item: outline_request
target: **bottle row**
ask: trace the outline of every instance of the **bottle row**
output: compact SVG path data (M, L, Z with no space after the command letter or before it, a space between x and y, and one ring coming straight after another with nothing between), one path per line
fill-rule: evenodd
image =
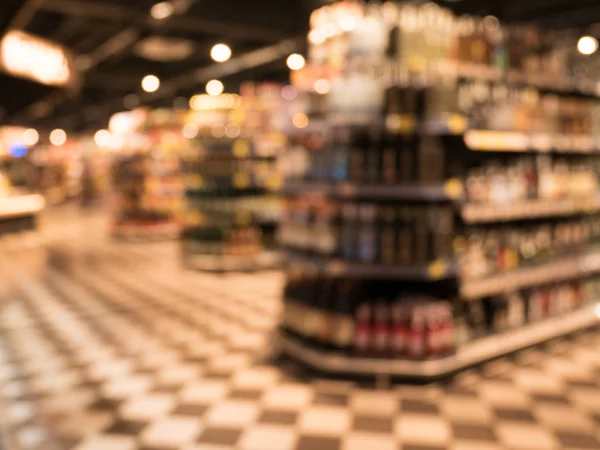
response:
M469 128L481 130L512 131L558 135L562 134L573 135L600 135L600 101L571 97L560 97L554 94L541 94L537 89L510 86L504 83L480 81L472 81L459 84L457 92L458 111L465 115L469 118Z
M444 141L438 136L396 136L385 133L379 128L337 128L332 131L330 141L323 143L323 147L309 150L307 172L304 177L310 181L325 182L350 182L356 184L378 184L389 185L415 183L442 183L448 174L446 166L452 163L446 160L447 150Z
M418 359L438 358L449 354L463 345L486 336L501 333L575 310L584 304L595 301L600 288L599 279L553 285L466 303L448 301L416 294L404 294L394 295L391 284L385 294L366 284L350 280L303 278L300 285L297 278L291 278L285 290L285 303L283 315L283 327L315 347L325 350L336 350L360 357Z
M308 37L310 61L315 65L326 66L341 70L358 58L389 59L400 62L404 67L420 71L437 69L440 62L452 61L492 67L500 71L512 69L524 72L564 78L572 68L568 63L576 51L574 37L567 32L543 31L537 26L523 24L504 26L494 17L477 18L465 15L457 17L449 10L430 3L420 5L408 4L398 5L392 2L360 4L356 2L339 2L338 4L317 9L311 16L311 29Z
M465 198L468 202L484 204L497 204L506 205L512 202L536 199L549 200L587 198L593 198L599 193L600 159L593 157L588 157L584 159L570 159L552 158L547 155L534 157L528 155L500 160L488 159L483 163L470 168L467 172L465 184Z
M588 246L600 244L600 216L594 215L573 219L558 219L550 221L546 220L541 224L497 225L485 228L471 227L466 228L463 236L454 239L454 256L459 266L459 272L464 279L471 279L523 267L527 267L550 260L554 257L583 250Z
M516 224L495 224L484 227L468 226L458 226L455 221L454 208L450 205L428 204L405 204L401 206L392 206L388 204L337 202L321 198L300 197L288 202L277 236L279 244L304 253L370 264L378 263L387 265L422 266L436 260L457 260L462 277L470 279L549 261L553 257L569 251L580 251L586 246L600 243L600 215L588 215L571 219L563 218Z
M559 317L584 305L597 302L600 291L600 279L596 277L585 280L567 283L561 283L484 299L482 302L475 301L464 303L456 308L455 315L456 336L458 345L493 334L501 333L513 329L551 317Z
M228 228L222 227L196 227L184 229L181 236L184 253L195 254L225 256L247 256L254 255L260 252L262 248L261 240L262 236L260 229L249 227Z
M417 265L425 265L438 258L447 259L452 257L452 244L454 229L454 213L451 205L427 205L417 204L398 207L374 204L341 203L304 197L289 201L278 231L278 239L280 244L308 253L366 263L397 264L404 266Z

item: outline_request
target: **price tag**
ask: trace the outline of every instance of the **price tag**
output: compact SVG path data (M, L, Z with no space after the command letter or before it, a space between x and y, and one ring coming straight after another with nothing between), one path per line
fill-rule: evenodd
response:
M274 173L269 174L269 175L266 181L266 186L269 190L273 191L277 191L280 190L283 184L283 179L282 174L274 172Z
M456 199L460 198L463 194L464 189L463 184L459 179L453 178L447 181L444 185L444 192L447 197L451 199Z
M249 186L250 182L250 177L248 173L244 172L238 172L234 175L233 180L233 186L239 189L245 189Z
M458 114L452 114L448 119L447 125L450 132L454 134L461 134L465 132L467 128L468 124L466 117L462 115Z
M441 278L448 273L448 267L449 267L447 263L441 260L437 260L430 264L427 270L429 277L433 279L437 279Z
M252 215L250 212L246 211L239 211L236 215L236 224L242 226L249 226L252 220Z
M250 146L247 140L243 139L239 139L235 141L235 142L232 149L233 153L236 158L245 158L249 155L250 151Z

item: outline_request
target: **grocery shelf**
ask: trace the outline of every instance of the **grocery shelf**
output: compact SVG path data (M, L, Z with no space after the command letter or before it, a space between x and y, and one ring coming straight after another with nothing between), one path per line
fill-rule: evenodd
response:
M570 280L581 276L585 276L600 271L600 252L596 250L587 254L564 257L545 264L532 267L517 269L477 279L461 281L460 292L461 296L469 301L491 295L495 295L550 283Z
M264 252L251 256L212 255L184 253L183 258L184 265L188 268L210 272L240 272L275 269L279 268L282 260L281 256L278 252L262 251Z
M600 210L600 197L595 197L591 198L569 199L558 199L554 200L546 199L520 201L503 204L465 204L461 206L461 215L464 222L468 224L495 222L551 217L564 216L596 212Z
M576 311L527 325L513 330L479 339L458 349L455 354L434 360L419 361L365 358L356 357L334 352L324 352L312 348L282 331L279 340L280 349L290 356L316 369L326 372L351 375L394 376L433 378L449 374L461 369L534 345L596 325L600 323L600 304L596 303Z
M289 195L310 194L330 195L344 199L369 199L392 200L412 200L445 201L459 198L462 194L463 190L462 182L456 179L450 179L444 183L428 184L377 185L345 183L293 182L286 183L282 189L282 193Z
M464 133L465 146L473 151L527 152L537 152L546 153L550 152L583 154L594 153L600 151L600 140L588 135L570 134L530 133L511 131L504 131L482 130L471 129Z
M542 72L536 73L527 73L515 69L504 70L486 65L461 61L440 61L427 67L429 72L426 76L430 75L453 79L468 79L488 81L500 81L512 84L522 84L559 93L577 93L594 97L600 96L598 86L594 83L575 83L570 79L547 74ZM345 71L349 73L361 73L375 76L384 81L387 86L394 85L404 85L406 77L401 75L415 70L398 61L378 61L371 57L358 58L354 57L346 66Z
M457 276L457 270L455 265L442 260L434 261L427 265L420 266L416 265L410 266L389 265L354 262L331 258L314 256L307 256L289 255L286 259L289 266L300 266L312 269L324 274L334 276L351 276L357 278L382 279L390 279L433 280L449 279Z
M24 216L35 215L42 211L45 205L44 197L38 194L29 194L31 195L9 196L11 197L0 198L0 219L7 219Z

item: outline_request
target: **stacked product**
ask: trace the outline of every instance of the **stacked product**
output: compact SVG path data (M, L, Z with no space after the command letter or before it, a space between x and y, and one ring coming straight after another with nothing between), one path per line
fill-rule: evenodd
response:
M184 261L187 265L203 270L249 270L273 267L280 258L272 251L275 227L281 211L281 201L274 193L281 186L281 176L277 169L277 158L286 145L284 128L288 120L280 86L247 84L242 87L240 96L229 94L217 96L199 95L191 99L192 113L184 130L189 139L189 149L182 155L183 175L186 187L187 201L182 239Z
M176 238L180 230L178 216L183 206L183 187L181 182L179 161L176 156L146 152L140 152L132 155L122 157L116 162L114 172L114 183L119 195L117 208L118 212L114 225L113 232L115 236L126 239L135 240L150 240Z
M307 161L285 188L289 199L278 239L291 252L282 340L284 350L320 368L332 371L429 377L439 375L596 323L597 275L600 270L600 157L596 152L600 136L600 103L591 89L594 74L586 71L586 78L571 72L566 60L578 63L571 35L545 34L531 26L504 27L494 18L454 17L449 11L433 5L360 4L346 1L315 11L311 20L309 65L295 76L296 86L311 99L302 120L295 120L297 145Z

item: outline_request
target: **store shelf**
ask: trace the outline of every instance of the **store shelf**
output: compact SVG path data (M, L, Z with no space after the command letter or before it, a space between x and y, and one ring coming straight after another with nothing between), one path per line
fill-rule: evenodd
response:
M410 200L443 201L457 199L463 194L463 183L456 179L450 179L444 183L416 185L360 185L349 183L341 183L337 184L312 182L292 182L286 183L282 190L283 195L315 194L328 195L344 199L368 199L391 200Z
M511 131L467 130L464 135L465 145L472 151L527 152L538 152L545 153L552 152L586 154L600 151L600 140L588 135L570 134L528 133Z
M184 253L183 258L184 264L187 268L192 269L210 272L249 272L253 271L275 269L280 267L282 260L281 255L277 252L265 251L259 254L251 256L210 255L205 255L189 253Z
M322 257L313 256L313 257L293 255L289 255L286 259L290 267L299 266L312 269L326 275L335 276L348 276L358 278L381 279L397 279L424 280L438 280L452 278L457 276L457 271L455 265L441 260L435 261L428 265L420 266L402 266L352 262Z
M595 212L600 210L600 197L593 198L544 200L533 200L514 202L503 204L464 204L461 208L461 215L464 222L470 224L495 222L564 216L589 213Z
M473 300L492 295L496 295L536 286L574 279L578 277L589 275L600 271L600 252L596 250L587 254L564 257L546 264L533 267L518 269L473 280L462 280L460 288L460 293L463 298Z
M551 75L542 72L538 73L525 73L521 71L512 69L507 71L495 67L462 61L455 61L447 60L432 64L427 67L429 71L426 76L439 76L445 78L470 79L488 81L500 81L511 84L522 84L559 93L577 93L595 97L599 97L599 89L595 83L575 83L568 78ZM383 61L368 57L361 58L355 57L346 64L345 72L350 73L359 73L374 76L384 81L388 86L399 84L398 75L407 73L414 70L398 61Z
M35 215L42 211L45 205L45 201L42 195L36 194L29 195L13 196L4 198L0 198L0 220L24 216Z
M318 370L339 374L381 376L397 376L427 378L433 378L449 374L461 369L537 344L600 324L600 304L595 304L576 311L528 325L521 328L480 339L464 346L453 355L435 360L419 361L360 358L332 352L322 352L309 347L297 339L282 333L280 340L280 347L283 352Z

